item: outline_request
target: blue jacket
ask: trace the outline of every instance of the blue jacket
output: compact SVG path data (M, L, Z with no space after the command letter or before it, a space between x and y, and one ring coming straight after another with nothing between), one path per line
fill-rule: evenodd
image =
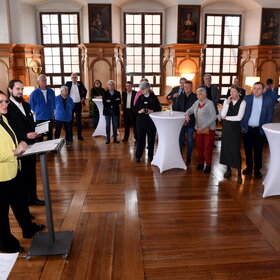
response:
M261 112L259 125L260 133L263 134L262 125L267 123L271 123L274 109L274 101L271 97L267 95L263 95L263 99ZM252 94L245 96L244 99L246 102L246 106L244 115L242 120L241 121L241 129L243 133L247 133L248 129L248 123L251 115L253 103L254 96L255 95Z
M46 102L43 94L40 88L41 87L39 87L32 92L30 96L29 102L32 110L35 114L36 120L45 120L54 119L55 99L55 95L54 91L50 88L47 87L47 104Z
M72 118L72 112L74 107L74 103L72 98L69 96L67 97L66 102L66 108L64 108L64 106L61 95L57 96L56 97L56 110L55 119L62 122L70 122Z

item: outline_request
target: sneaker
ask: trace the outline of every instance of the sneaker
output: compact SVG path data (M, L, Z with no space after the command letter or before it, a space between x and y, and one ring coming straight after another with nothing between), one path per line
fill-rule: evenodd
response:
M248 168L245 168L242 172L243 175L251 174L252 173L252 169L247 167Z
M209 174L211 171L211 167L206 165L206 166L203 172L205 174Z
M196 168L196 170L202 170L204 168L204 164L198 164Z

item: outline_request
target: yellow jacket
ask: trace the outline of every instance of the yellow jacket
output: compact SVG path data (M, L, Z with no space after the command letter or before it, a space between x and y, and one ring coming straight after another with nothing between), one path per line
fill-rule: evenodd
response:
M0 126L0 182L8 181L16 177L18 168L18 162L17 157L14 156L13 151L16 147L11 137L1 124ZM8 122L6 118L2 115L4 121L8 124Z

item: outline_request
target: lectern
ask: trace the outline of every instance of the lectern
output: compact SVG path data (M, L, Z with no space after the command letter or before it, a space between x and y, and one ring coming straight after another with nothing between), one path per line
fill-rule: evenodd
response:
M44 194L46 211L47 220L48 232L41 232L36 233L34 237L31 245L25 257L28 261L31 256L37 256L62 255L66 259L70 251L73 234L73 231L66 231L54 232L53 218L52 211L52 206L50 193L48 172L46 154L51 152L55 153L59 153L61 149L64 144L64 139L60 138L62 139L58 139L41 142L30 145L26 151L22 156L26 156L34 154L38 154L40 158L40 162L42 173L42 177Z

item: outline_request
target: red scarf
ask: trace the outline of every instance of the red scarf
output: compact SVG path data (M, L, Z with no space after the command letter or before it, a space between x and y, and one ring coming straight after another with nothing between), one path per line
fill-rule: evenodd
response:
M206 103L202 104L199 103L198 106L199 110L200 109L204 107Z

